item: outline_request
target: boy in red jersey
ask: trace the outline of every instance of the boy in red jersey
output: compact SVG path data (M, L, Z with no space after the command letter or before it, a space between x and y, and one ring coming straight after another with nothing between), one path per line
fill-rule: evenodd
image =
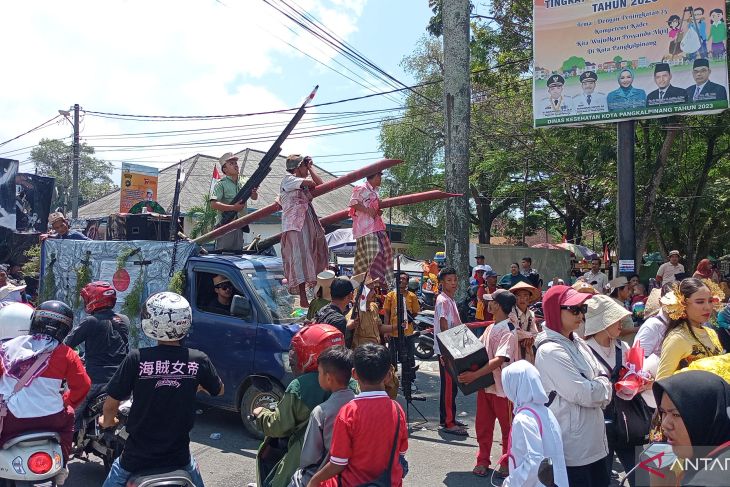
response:
M398 403L390 399L384 389L384 381L390 369L390 355L384 346L366 343L355 350L353 360L354 364L353 375L358 382L362 392L351 401L341 408L334 425L329 462L313 476L307 487L327 486L333 487L338 485L337 476L341 481L341 485L352 486L374 481L389 474L392 487L401 487L405 467L407 472L407 463L404 456L408 445L408 433L403 410Z

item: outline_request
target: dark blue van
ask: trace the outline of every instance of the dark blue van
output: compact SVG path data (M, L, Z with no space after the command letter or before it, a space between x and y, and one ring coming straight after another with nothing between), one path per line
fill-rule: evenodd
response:
M248 433L253 436L259 436L254 424L245 418L255 408L279 401L286 386L293 379L288 353L291 339L300 327L293 315L295 298L290 295L284 281L282 262L280 258L256 255L202 255L189 258L186 264L187 277L185 295L192 307L192 326L184 345L203 351L209 356L225 384L225 394L217 398L199 393L199 400L210 405L239 412ZM235 289L229 314L210 304L216 299L212 278L218 275L226 277Z

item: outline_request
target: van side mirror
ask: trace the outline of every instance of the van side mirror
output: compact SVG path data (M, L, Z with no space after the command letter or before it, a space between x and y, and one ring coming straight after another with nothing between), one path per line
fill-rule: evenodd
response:
M230 314L233 316L242 318L246 319L251 317L252 312L252 308L251 303L248 297L239 295L234 295L232 299L230 310Z

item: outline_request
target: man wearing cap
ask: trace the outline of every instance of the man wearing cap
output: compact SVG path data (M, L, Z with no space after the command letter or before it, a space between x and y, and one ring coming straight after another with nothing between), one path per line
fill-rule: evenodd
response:
M91 240L80 232L75 230L71 230L68 221L62 212L54 212L49 215L48 221L55 234L41 235L41 242L46 238L66 239L73 240Z
M291 294L299 293L300 307L309 307L309 302L306 293L306 286L316 286L318 273L326 269L328 265L328 250L325 238L325 232L311 202L313 198L310 190L323 183L322 179L315 173L312 158L295 154L289 156L286 161L287 174L283 179L280 186L279 203L282 208L282 226L281 249L285 273Z
M331 270L327 270L320 272L317 276L317 284L314 289L314 295L315 297L310 303L307 314L307 320L312 320L320 309L331 302L331 295L330 288L332 283L335 278L335 272Z
M209 199L211 207L219 212L216 222L217 226L221 223L223 212L234 211L241 216L245 213L246 201L234 203L233 200L238 192L243 186L245 182L238 164L238 157L228 151L219 160L220 167L225 177L221 178L215 185ZM224 251L241 252L244 242L243 233L249 231L247 227L230 232L216 239L215 250ZM251 200L258 200L257 188L253 188L251 194Z
M664 263L658 268L656 278L657 282L662 285L668 283L672 283L676 281L676 275L684 273L685 269L683 265L679 263L680 258L680 254L678 250L673 250L668 253L669 261Z
M594 287L597 293L602 294L606 293L606 287L608 283L608 276L600 270L601 262L600 258L594 258L591 262L591 269L584 274L583 277L587 283Z
M656 63L654 71L654 81L658 88L647 95L647 107L669 104L687 103L687 97L686 90L671 85L672 74L668 63Z
M607 99L605 93L595 91L598 78L597 74L593 71L585 71L580 75L579 79L581 83L582 93L573 97L573 105L575 106L576 114L591 113L598 113L607 111Z
M378 172L367 177L365 183L354 187L349 204L349 214L353 221L352 230L353 236L356 240L356 249L354 261L354 274L359 274L365 272L373 279L377 279L384 283L389 282L393 273L393 260L391 243L387 234L380 207L379 189L382 181L382 172Z
M214 292L216 296L208 303L207 310L213 313L228 315L230 314L230 308L234 291L233 285L228 278L222 275L216 275L213 279Z
M695 59L693 63L693 68L692 73L695 83L686 89L686 94L689 102L702 102L718 100L727 100L727 93L725 87L709 80L711 73L708 59Z
M547 83L548 93L548 97L541 99L542 114L544 118L570 115L573 109L572 99L563 96L563 89L565 82L564 77L558 74L554 74L548 78Z

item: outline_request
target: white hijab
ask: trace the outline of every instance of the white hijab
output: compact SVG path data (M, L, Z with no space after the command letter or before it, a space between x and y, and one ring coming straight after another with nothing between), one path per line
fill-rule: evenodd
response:
M528 406L533 408L543 406L548 402L548 397L542 385L538 370L531 364L527 361L521 360L511 364L502 371L502 380L504 392L509 400L513 402L515 411L521 407Z

